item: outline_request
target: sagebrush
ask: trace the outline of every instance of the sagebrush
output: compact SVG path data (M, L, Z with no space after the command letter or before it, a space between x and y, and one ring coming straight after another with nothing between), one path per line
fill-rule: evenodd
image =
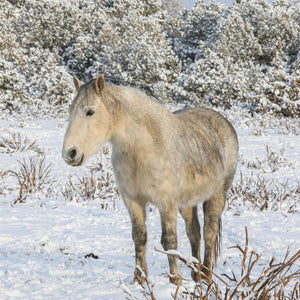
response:
M24 113L24 106L29 114L61 114L63 105L72 100L72 75L76 74L85 82L100 72L113 83L138 87L163 102L174 100L191 105L212 105L226 108L243 105L252 113L270 113L282 116L295 117L300 115L300 76L299 72L300 48L300 1L279 0L270 3L266 0L236 1L229 7L214 1L207 3L197 0L193 9L187 12L179 5L172 5L178 9L174 22L174 12L165 9L164 1L154 0L143 2L135 0L100 1L88 0L77 1L41 0L13 1L5 0L0 3L0 25L1 29L0 46L0 84L1 96L0 109L12 113Z

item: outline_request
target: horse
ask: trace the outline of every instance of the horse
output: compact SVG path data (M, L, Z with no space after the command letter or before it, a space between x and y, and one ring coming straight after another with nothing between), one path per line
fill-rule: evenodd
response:
M183 217L193 256L199 261L199 268L192 271L192 279L199 282L202 273L209 275L215 265L220 246L221 236L221 218L225 204L227 191L231 186L236 170L238 150L238 139L232 124L219 113L209 108L193 108L180 110L173 113L158 102L138 89L106 83L102 74L95 79L83 84L75 75L73 79L77 94L70 107L68 124L64 138L62 156L69 165L80 166L92 155L98 152L104 143L110 142L112 146L112 165L121 195L130 217L132 225L132 236L135 248L135 268L134 279L141 283L148 274L145 254L147 237L147 232L145 224L147 203L151 203L158 208L162 227L161 243L168 256L171 283L178 284L182 281L176 257L168 250L177 249L177 220L178 210ZM200 263L200 242L201 238L197 207L199 203L203 203L204 221L204 239L205 247L203 264Z

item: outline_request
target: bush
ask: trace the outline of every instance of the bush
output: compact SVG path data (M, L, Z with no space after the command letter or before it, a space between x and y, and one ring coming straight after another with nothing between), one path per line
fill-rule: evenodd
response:
M189 12L182 13L181 7L175 22L170 1L154 0L147 1L111 0L98 1L94 0L67 1L51 0L3 0L0 5L0 86L1 94L0 109L12 112L43 113L57 113L62 109L55 109L71 101L73 88L71 75L76 74L82 81L88 81L99 73L103 73L107 80L114 83L138 87L163 102L168 101L172 96L175 101L183 101L190 105L202 104L228 107L240 105L246 107L252 112L269 112L290 117L300 115L299 98L299 84L300 6L299 1L278 0L271 4L267 0L235 1L231 8L213 1L207 2L197 1L194 8Z
M108 78L115 83L133 86L141 88L150 95L162 100L166 100L180 71L180 65L170 46L165 33L165 25L167 18L162 9L162 1L154 0L149 2L131 1L120 1L107 10L108 21L102 28L99 34L99 45L97 57L91 69L95 73L101 72Z
M207 4L198 1L183 25L175 47L176 53L183 59L183 71L179 76L174 92L174 96L177 101L185 101L191 104L212 104L218 106L228 107L235 106L241 103L252 111L261 112L269 112L290 117L300 115L299 92L299 66L300 24L299 20L300 10L300 4L283 0L270 4L265 0L254 0L250 1L236 1L233 7L226 7L213 1Z
M53 179L50 177L51 169L51 164L45 164L45 158L40 158L30 157L28 160L24 159L23 162L18 161L20 168L16 171L10 171L11 174L17 179L19 191L19 196L14 202L14 204L19 203L25 202L27 197L31 194L35 194L41 191L45 195L49 195L51 192L51 184L53 183Z
M7 137L0 137L0 152L8 153L21 152L25 151L30 150L36 151L37 153L41 154L42 152L37 145L35 141L31 141L28 137L24 137L18 132L11 132L7 131Z
M300 74L295 73L291 75L286 70L282 69L275 68L271 68L268 72L267 80L255 94L249 97L249 106L251 111L261 113L270 112L277 115L281 115L289 117L300 117Z

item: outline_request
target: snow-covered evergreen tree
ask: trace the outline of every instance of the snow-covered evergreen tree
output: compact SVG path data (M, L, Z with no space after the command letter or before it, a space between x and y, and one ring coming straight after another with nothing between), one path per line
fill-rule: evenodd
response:
M271 5L267 0L257 0L245 1L236 1L234 7L226 7L214 1L207 3L198 1L182 26L181 33L175 44L175 51L183 61L183 69L179 77L174 93L175 99L195 104L210 104L228 107L240 103L260 111L271 111L288 115L299 115L299 93L296 87L299 76L296 72L300 67L297 59L300 49L300 24L299 20L300 10L299 1L292 3L286 0L280 0ZM279 92L275 86L285 84L285 93ZM276 90L277 97L271 96L270 90ZM278 77L285 78L279 85Z
M231 8L214 1L206 3L202 0L197 1L193 9L188 13L179 6L180 12L174 18L174 12L170 8L177 0L30 0L1 0L0 6L0 110L23 111L27 108L36 112L45 111L44 107L55 106L59 111L59 106L70 101L73 95L72 73L84 81L88 80L100 73L104 74L108 81L138 87L162 101L166 101L172 95L174 100L187 102L192 105L207 104L228 107L241 103L252 111L261 112L270 111L274 113L291 116L300 115L299 101L300 39L300 1L278 0L271 4L266 0L236 0Z
M0 108L3 109L13 110L15 105L13 104L17 101L22 101L26 97L26 93L23 88L26 81L25 75L20 73L19 69L26 63L24 56L24 49L20 48L18 41L18 36L11 30L11 26L18 16L15 12L15 7L9 3L1 2L0 5L0 26L1 30L0 39Z
M250 23L253 29L253 35L257 40L261 48L261 51L257 57L260 63L273 66L278 66L278 58L286 61L290 58L294 60L296 57L300 47L299 42L300 16L300 1L277 0L272 4L265 0L256 0L246 1L244 0L234 6L239 12L242 18Z
M1 100L1 106L16 111L24 111L24 108L29 107L37 112L46 104L59 104L69 101L72 95L71 82L71 77L61 65L62 61L60 55L67 44L71 42L71 35L64 29L72 27L65 16L70 12L70 5L66 6L58 1L42 1L28 0L26 1L7 1L1 2L0 8L2 37L4 37L3 44L0 49L2 61L5 68L1 69L0 78L0 82L3 81L4 85L0 84L0 89L4 91Z
M197 60L201 54L202 42L209 44L213 40L215 40L215 37L218 31L218 21L226 9L225 5L220 4L215 1L210 1L207 5L204 1L200 0L196 1L195 5L189 14L187 20L182 24L182 28L180 30L180 35L176 44L175 45L175 52L183 62L183 67L189 65Z
M98 37L98 47L96 57L92 67L87 71L92 72L101 72L112 81L121 84L129 85L142 88L150 95L162 100L167 99L180 71L180 66L177 58L173 52L166 37L165 28L167 17L160 0L142 1L123 0L114 2L112 6L106 9L108 20L102 28Z

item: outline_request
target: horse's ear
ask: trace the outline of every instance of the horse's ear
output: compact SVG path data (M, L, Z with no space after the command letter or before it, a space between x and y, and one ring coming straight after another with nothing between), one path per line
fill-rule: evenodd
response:
M73 79L73 80L77 93L78 91L82 85L82 83L74 74Z
M101 95L102 91L104 87L104 76L100 74L97 78L95 84L97 94Z

